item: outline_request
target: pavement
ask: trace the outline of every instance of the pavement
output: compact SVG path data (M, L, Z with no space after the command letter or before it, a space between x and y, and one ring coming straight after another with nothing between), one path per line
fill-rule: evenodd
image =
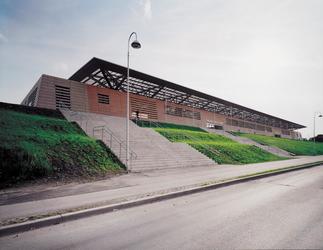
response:
M0 238L0 246L4 249L140 249L284 249L323 249L323 183L323 167L315 167L265 178L191 195L130 208L48 227Z
M212 183L235 179L245 175L248 175L275 169L280 169L323 161L323 156L316 156L314 157L304 157L281 161L242 165L220 165L213 167L184 168L145 172L141 173L132 173L90 183L78 184L71 184L53 187L46 187L45 185L17 188L2 190L0 194L0 226L4 226L42 218L74 212L104 206L118 204L125 202L130 202L150 197L166 195L173 192L184 191L195 187L208 185Z

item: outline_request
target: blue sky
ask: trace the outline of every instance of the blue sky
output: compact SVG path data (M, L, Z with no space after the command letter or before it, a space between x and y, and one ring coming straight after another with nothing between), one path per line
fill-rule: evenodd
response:
M132 31L136 31L143 48L132 52L131 66L136 69L255 109L306 125L308 128L301 131L306 138L312 135L314 111L323 111L323 1L315 0L176 0L95 1L79 0L0 0L0 101L19 103L42 73L67 78L94 56L122 65L126 65L126 49L128 36ZM323 119L317 121L318 132L323 134Z

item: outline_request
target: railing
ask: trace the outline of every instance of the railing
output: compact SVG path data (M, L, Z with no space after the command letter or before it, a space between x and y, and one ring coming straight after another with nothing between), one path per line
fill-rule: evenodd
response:
M204 144L200 143L200 141L195 138L190 136L186 134L183 137L183 139L188 139L193 142L193 143L198 145L205 150L212 153L212 154L216 154L218 155L221 153L215 149L212 148ZM149 124L149 127L162 128L164 128L157 122L149 120L145 120L144 122ZM134 123L138 124L138 120L133 120Z
M113 150L113 153L115 153L117 157L121 160L122 154L122 152L127 150L125 144L124 146L124 142L119 139L106 125L101 125L103 126L94 126L92 132L93 137L97 137L95 136L97 132L100 132L100 136L99 139L101 139L105 144L109 146L112 151L112 145L113 147L118 149ZM64 110L68 110L69 114L69 120L77 122L84 131L88 134L88 127L92 127L88 125L90 121L88 121L88 117L82 113L73 111L66 107L60 107L60 109ZM137 158L137 154L129 148L130 160L134 160ZM84 126L85 123L85 128Z
M99 137L105 144L109 146L112 151L112 149L113 145L115 149L114 152L118 157L120 159L121 159L123 150L124 151L127 152L127 148L124 142L122 141L116 136L114 134L107 126L103 125L101 126L97 126L93 127L93 137L99 138L95 136L98 132L100 133ZM129 150L130 160L134 160L137 158L137 154L133 151L130 148Z

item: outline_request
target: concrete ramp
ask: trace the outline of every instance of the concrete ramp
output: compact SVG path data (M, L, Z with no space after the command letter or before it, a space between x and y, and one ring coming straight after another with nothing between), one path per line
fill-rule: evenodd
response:
M215 162L190 146L184 143L175 143L171 142L152 129L140 127L130 121L130 153L132 151L134 156L130 164L131 171L140 171L172 168L187 167L216 166ZM68 120L77 122L84 131L90 136L98 139L102 139L103 131L102 133L97 129L101 126L106 126L112 135L107 135L103 140L108 147L114 152L123 163L125 163L126 155L125 145L126 137L126 119L121 117L117 117L91 113L81 112L76 112L68 110L62 110L62 112ZM122 146L117 142L117 141L121 142ZM111 139L113 135L113 140Z
M222 130L221 130L202 128L208 132L224 136L233 140L239 143L249 145L253 145L258 147L272 154L282 157L289 157L293 156L292 154L288 152L277 147L265 145L258 143L248 138L239 136L236 136L226 131Z

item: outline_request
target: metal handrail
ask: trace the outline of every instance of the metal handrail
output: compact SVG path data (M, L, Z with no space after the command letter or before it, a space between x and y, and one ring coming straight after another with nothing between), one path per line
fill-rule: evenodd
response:
M112 151L112 145L114 140L119 146L119 159L121 159L122 149L126 151L126 146L125 146L123 141L122 141L114 134L112 130L110 130L106 125L103 125L99 126L94 126L92 132L93 137L95 137L94 135L95 131L102 130L101 133L101 138L104 143L104 137L107 133L108 134L110 138L109 145L110 143L110 148ZM85 121L85 131L87 134L88 123L88 119L83 119L87 116L85 116L77 112L70 110L70 116L71 120L78 122L80 122L80 127L84 130L83 126L83 121ZM137 155L134 151L130 150L129 149L130 159L131 160L137 159ZM59 109L68 109L66 108L62 108L62 107Z
M113 132L113 131L109 129L106 125L100 125L102 126L97 126L93 127L93 136L95 136L95 132L98 131L102 132L101 133L101 138L103 142L104 140L104 136L107 135L109 136L109 141L110 147L112 150L112 146L113 140L118 143L119 147L119 158L121 158L122 150L122 149L127 150L126 146L124 145L124 141L120 140ZM130 149L129 152L130 156L130 160L134 160L137 159L137 155L134 151Z
M200 143L199 140L195 139L195 138L188 135L185 135L185 137L187 137L191 140L196 144L197 144L208 151L214 154L220 154L219 151L216 150L205 145ZM151 125L152 123L155 127L160 128L164 128L158 123L154 121L148 120L146 121L149 121L150 127L152 127Z

